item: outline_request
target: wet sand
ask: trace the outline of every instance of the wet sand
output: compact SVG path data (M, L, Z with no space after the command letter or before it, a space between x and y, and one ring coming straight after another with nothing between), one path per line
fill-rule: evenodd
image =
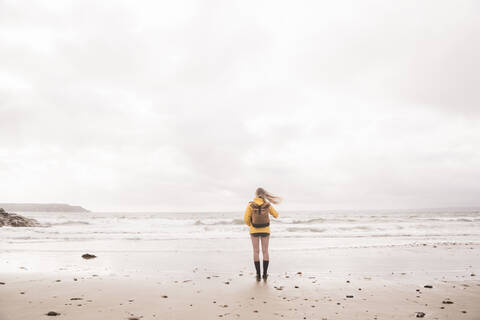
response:
M1 251L0 271L0 301L0 320L33 319L209 319L217 318L244 319L408 319L422 316L426 319L480 319L480 277L480 246L472 244L449 244L438 246L425 245L375 248L326 249L311 252L279 251L272 250L272 264L269 280L256 283L248 252L198 252L114 251L92 252L98 258L86 260L81 258L82 252L36 251ZM46 316L50 310L60 315Z

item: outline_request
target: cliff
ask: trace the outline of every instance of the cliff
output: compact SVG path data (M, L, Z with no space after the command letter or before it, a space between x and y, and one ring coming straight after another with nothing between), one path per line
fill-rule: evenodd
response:
M0 203L0 208L4 208L6 211L29 212L89 212L89 211L80 206L73 206L68 204L54 203L49 204L29 203Z

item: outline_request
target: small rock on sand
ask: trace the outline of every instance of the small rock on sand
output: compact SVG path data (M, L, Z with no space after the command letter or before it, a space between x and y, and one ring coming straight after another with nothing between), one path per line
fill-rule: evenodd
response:
M60 314L60 313L53 311L48 312L46 315L49 316L59 316Z
M426 314L423 312L417 312L416 315L417 318L421 318L425 317Z
M433 288L433 286L431 285L425 285L424 288Z
M444 304L453 304L454 302L450 300L449 301L448 299L441 302Z
M4 282L0 282L0 285L5 285L5 283Z
M91 254L87 253L85 254L83 254L82 257L84 259L91 259L96 258L96 255Z
M346 295L346 298L353 298L355 296L351 295Z

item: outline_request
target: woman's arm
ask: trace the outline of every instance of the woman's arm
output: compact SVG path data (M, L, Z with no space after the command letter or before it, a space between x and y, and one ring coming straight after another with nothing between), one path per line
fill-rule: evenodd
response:
M273 217L278 218L279 215L275 208L271 205L270 204L269 211L270 213Z
M245 223L249 226L251 226L251 215L252 213L250 205L248 206L247 207L245 211L244 218Z

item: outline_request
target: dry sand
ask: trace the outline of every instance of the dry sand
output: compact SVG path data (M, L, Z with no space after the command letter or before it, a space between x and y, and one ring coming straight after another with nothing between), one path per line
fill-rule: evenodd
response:
M82 252L53 252L1 251L0 284L0 320L41 319L276 319L413 319L423 311L425 319L480 319L480 282L477 274L480 270L479 246L471 244L459 246L451 244L439 246L415 246L321 250L310 252L272 251L271 273L267 282L255 282L249 252L192 252L118 251L92 252L98 257L90 260L81 259ZM59 316L46 316L49 311L59 312Z

